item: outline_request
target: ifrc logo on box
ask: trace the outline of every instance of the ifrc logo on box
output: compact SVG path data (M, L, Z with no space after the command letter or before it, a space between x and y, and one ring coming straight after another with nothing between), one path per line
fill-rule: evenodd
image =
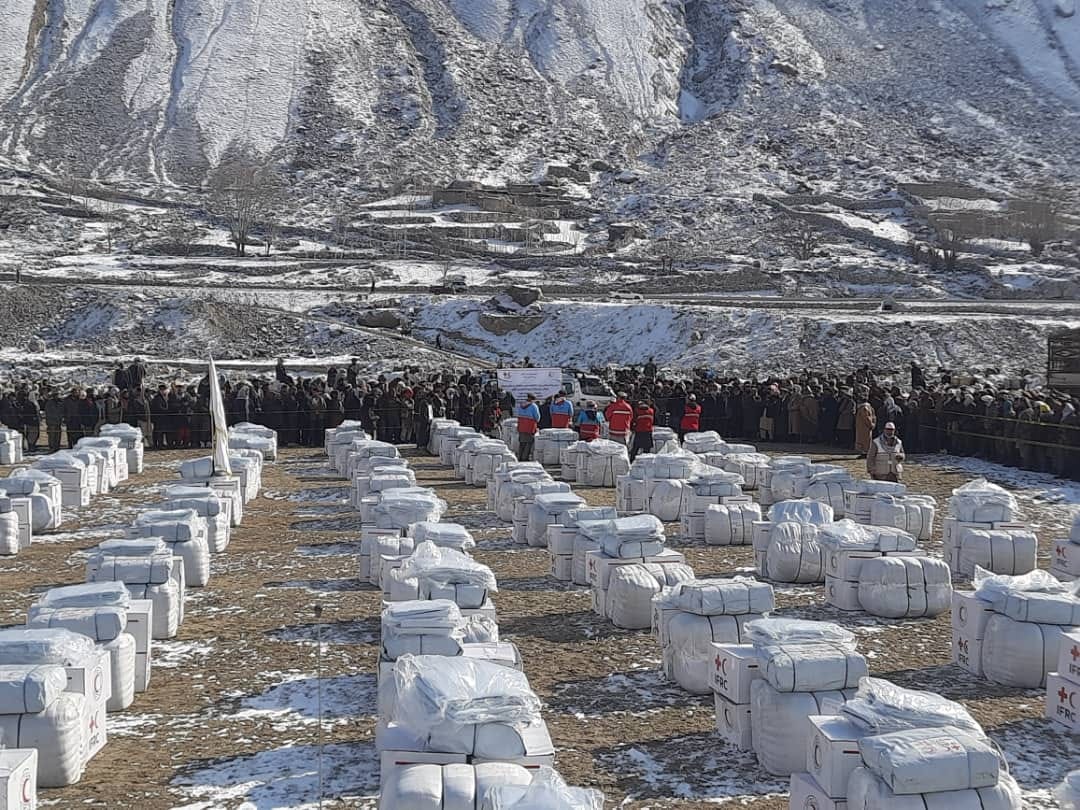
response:
M728 659L718 654L714 660L715 666L715 671L713 677L713 682L714 686L718 687L720 691L726 691L728 688L728 677L726 672Z
M1078 700L1078 690L1074 689L1067 689L1063 686L1057 691L1058 703L1056 710L1056 716L1074 725L1080 716L1077 711L1080 710L1080 700Z
M33 779L29 770L25 770L22 776L20 792L20 810L29 810L33 806L34 798Z

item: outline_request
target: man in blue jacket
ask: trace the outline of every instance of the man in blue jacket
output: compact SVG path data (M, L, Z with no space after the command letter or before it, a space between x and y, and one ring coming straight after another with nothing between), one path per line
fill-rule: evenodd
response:
M536 403L536 396L528 393L525 404L516 405L514 415L517 419L517 426L519 443L518 456L519 461L531 461L535 439L535 435L538 429L540 420L540 410Z

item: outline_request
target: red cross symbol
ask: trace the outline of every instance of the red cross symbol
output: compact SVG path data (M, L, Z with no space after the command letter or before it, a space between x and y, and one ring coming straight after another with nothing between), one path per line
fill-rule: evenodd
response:
M1074 645L1071 650L1071 655L1075 663L1076 659L1080 659L1080 647Z
M97 718L96 714L90 717L89 730L92 732L97 729Z
M1069 692L1066 691L1064 687L1061 687L1058 692L1059 702L1065 703L1069 696Z
M1064 558L1067 556L1065 546L1063 545L1058 545L1056 548L1056 552L1059 557Z
M715 659L715 665L717 670L721 669L722 660L720 656L718 654Z

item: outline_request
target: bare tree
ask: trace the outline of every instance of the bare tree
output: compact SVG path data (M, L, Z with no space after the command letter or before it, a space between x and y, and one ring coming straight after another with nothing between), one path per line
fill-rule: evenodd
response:
M805 261L812 258L821 241L821 234L811 223L800 219L790 221L790 229L787 235L787 240L797 259Z
M1059 189L1049 186L1043 186L1034 190L1029 198L1009 201L1009 209L1017 227L1018 235L1029 244L1031 254L1036 257L1040 256L1049 242L1061 238L1063 229L1062 224L1062 216L1065 202Z
M950 271L955 270L960 252L962 252L969 239L967 235L959 230L953 223L936 219L931 217L929 223L933 231L933 242L930 249L932 253L936 253L940 264L944 269Z
M186 256L190 256L193 248L199 241L205 233L205 228L189 217L181 210L177 209L166 215L161 224L161 233L167 243L175 249L179 249Z
M284 186L271 158L248 152L242 152L225 158L211 174L209 178L211 211L226 221L237 256L244 256L249 237L254 229L261 225L269 231L276 230L284 194ZM268 254L271 237L267 234Z

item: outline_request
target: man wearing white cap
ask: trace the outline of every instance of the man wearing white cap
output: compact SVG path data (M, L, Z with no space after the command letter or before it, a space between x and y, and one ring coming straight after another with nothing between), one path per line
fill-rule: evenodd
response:
M875 480L882 480L896 482L901 480L903 470L902 465L905 457L902 443L896 432L896 425L892 422L886 422L882 433L871 442L866 458L868 474Z

